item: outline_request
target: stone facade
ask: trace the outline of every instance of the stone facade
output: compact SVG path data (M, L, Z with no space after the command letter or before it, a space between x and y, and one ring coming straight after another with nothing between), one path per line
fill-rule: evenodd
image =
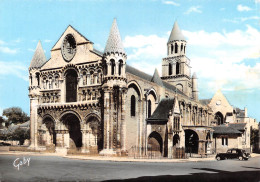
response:
M162 78L156 69L153 77L126 64L127 56L123 47L116 21L114 19L104 52L99 51L93 48L93 43L81 34L71 26L68 27L51 50L51 58L47 61L39 41L29 69L29 87L31 128L31 143L30 148L45 150L49 147L54 147L57 152L75 152L105 155L130 155L134 153L145 157L152 150L163 156L172 158L176 149L183 148L186 153L207 154L214 153L213 136L213 128L219 119L215 116L219 107L212 106L216 99L213 97L211 105L198 100L198 92L197 77L195 72L191 78L190 60L186 56L186 49L187 43L176 22L173 27L167 46L168 54L162 61ZM226 116L234 110L224 101L223 108L219 110Z

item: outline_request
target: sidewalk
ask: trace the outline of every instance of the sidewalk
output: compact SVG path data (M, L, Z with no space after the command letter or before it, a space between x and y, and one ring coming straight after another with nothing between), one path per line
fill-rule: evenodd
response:
M215 156L213 156L206 158L198 158L178 159L170 159L166 158L158 159L136 159L129 157L121 157L101 156L91 156L71 155L64 155L56 153L51 153L35 152L31 152L11 151L0 151L0 155L20 155L41 156L58 156L71 159L82 160L93 160L104 161L123 162L167 162L167 163L172 162L176 163L189 162L195 162L212 161L216 161ZM260 154L252 153L251 156L252 158L260 156Z

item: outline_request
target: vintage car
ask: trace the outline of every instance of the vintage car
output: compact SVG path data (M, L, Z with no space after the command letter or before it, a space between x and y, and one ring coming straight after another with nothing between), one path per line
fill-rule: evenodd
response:
M248 154L245 150L241 149L233 148L232 149L228 149L226 153L219 153L216 155L216 159L218 160L231 159L248 160L251 157L249 153Z

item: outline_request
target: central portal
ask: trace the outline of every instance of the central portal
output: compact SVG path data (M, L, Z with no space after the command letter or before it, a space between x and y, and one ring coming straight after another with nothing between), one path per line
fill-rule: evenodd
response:
M69 143L69 148L78 148L82 147L82 135L80 127L80 122L77 116L73 114L70 113L65 115L62 118L63 122L68 129L69 133L70 140Z

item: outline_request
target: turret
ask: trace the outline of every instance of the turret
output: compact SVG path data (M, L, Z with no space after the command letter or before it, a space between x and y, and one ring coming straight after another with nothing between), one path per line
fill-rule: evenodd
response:
M127 56L123 47L119 31L117 24L116 19L114 19L110 32L106 45L104 52L103 60L104 72L104 80L108 82L114 81L117 80L124 81L125 83L126 77L125 69L126 67L126 62ZM120 85L124 83L121 83L117 82L117 84L119 83Z
M168 51L168 56L176 56L185 55L186 53L186 40L181 31L178 25L177 20L174 24L173 28L170 35L169 39L167 43Z
M40 69L46 62L47 61L45 56L44 51L41 45L41 44L40 40L38 43L29 68L29 88L30 108L30 131L31 143L29 148L34 149L38 148L37 147L37 138L36 133L38 132L37 123L37 107L39 103L40 89Z
M198 91L199 93L198 89L198 85L197 81L198 79L196 74L194 71L192 78L192 96L194 100L198 101Z
M40 41L38 43L34 54L29 67L29 89L30 91L34 89L40 88L40 75L39 71L40 69L46 62L47 61Z
M102 86L103 104L102 109L104 114L103 118L104 128L104 138L103 149L99 154L106 155L114 155L119 152L124 153L126 152L126 138L125 109L126 91L127 87L126 82L126 72L125 74L127 56L123 47L119 31L117 25L116 19L114 19L110 32L106 45L104 52L103 59L103 66L104 80ZM110 127L110 131L114 131L109 133L108 127Z

